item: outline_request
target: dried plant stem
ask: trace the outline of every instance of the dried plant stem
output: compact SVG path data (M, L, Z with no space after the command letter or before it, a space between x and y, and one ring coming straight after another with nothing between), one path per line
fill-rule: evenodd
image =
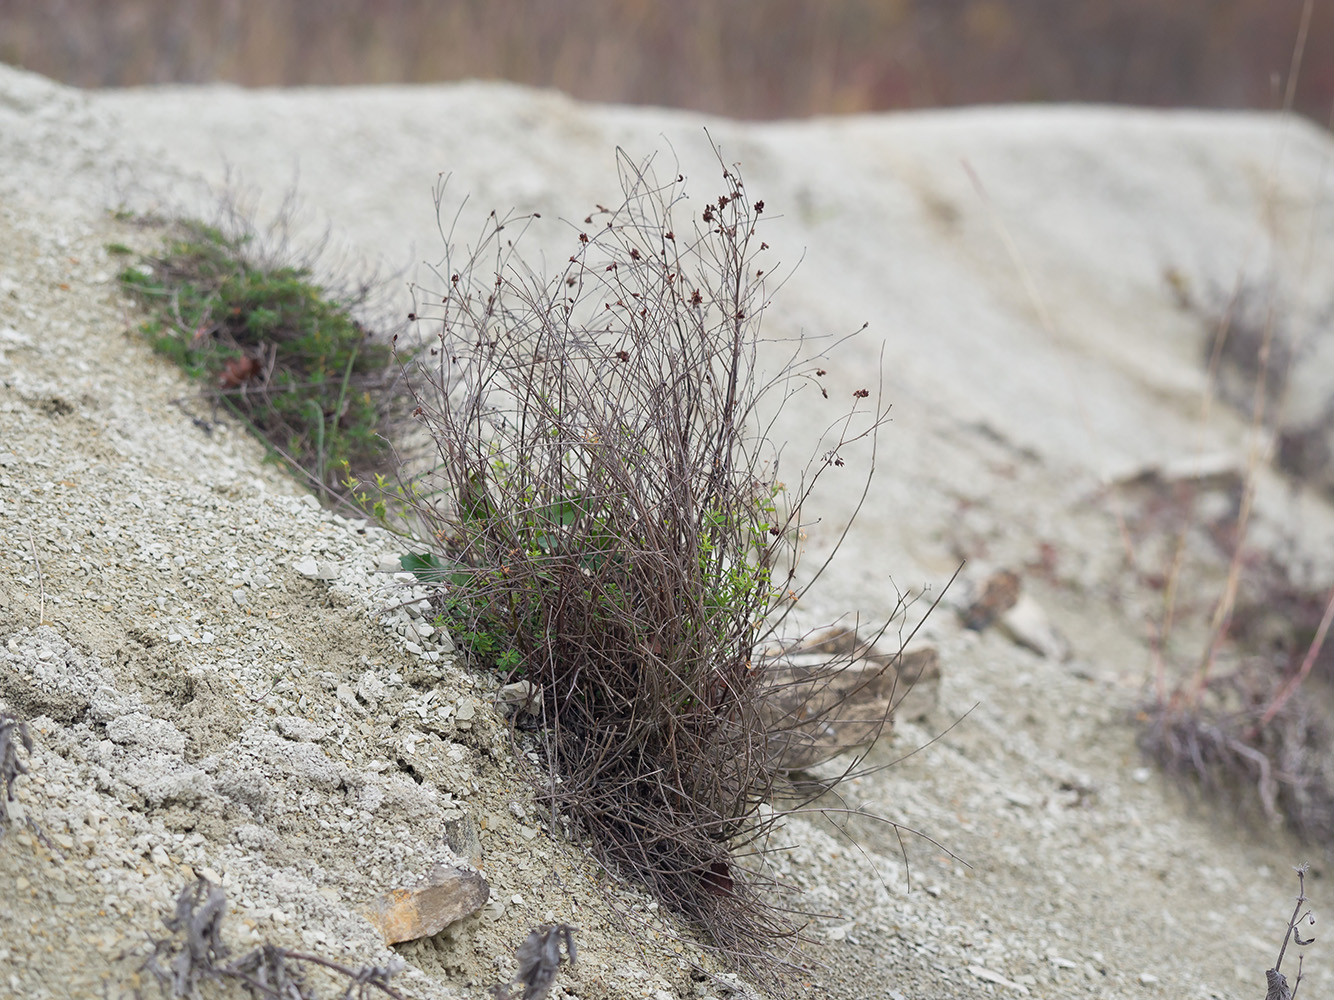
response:
M44 580L41 566L35 543L35 537L30 525L28 531L31 551L32 551L39 589L39 626L45 624L45 617L44 613L45 601Z
M1258 367L1252 401L1251 424L1253 439L1249 450L1233 554L1223 594L1216 608L1211 624L1212 637L1195 674L1193 697L1200 696L1216 661L1220 649L1227 636L1237 597L1243 553L1260 465L1267 456L1261 433L1265 425L1271 358L1277 324L1276 303L1272 296L1267 310L1257 357ZM1306 0L1293 49L1283 105L1285 111L1291 109L1307 40L1314 0ZM1264 204L1271 209L1276 199L1278 171L1276 164L1269 174ZM1276 159L1282 156L1283 140L1279 142ZM1220 333L1220 342L1226 331L1226 325Z
M1309 864L1303 864L1294 868L1299 878L1299 890L1294 910L1289 920L1281 945L1278 957L1273 967L1265 972L1268 986L1266 1000L1295 1000L1302 980L1302 957L1299 955L1299 968L1296 978L1290 990L1286 978L1281 972L1281 966L1290 940L1300 946L1310 945L1315 938L1301 939L1298 927L1304 922L1314 925L1315 918L1309 909L1303 914L1303 908L1307 901L1304 889L1304 877L1309 868Z
M1273 699L1258 723L1262 727L1268 724L1296 691L1311 671L1320 653L1334 617L1334 588L1331 589L1324 612L1314 637L1308 648L1298 672L1288 680L1278 694Z

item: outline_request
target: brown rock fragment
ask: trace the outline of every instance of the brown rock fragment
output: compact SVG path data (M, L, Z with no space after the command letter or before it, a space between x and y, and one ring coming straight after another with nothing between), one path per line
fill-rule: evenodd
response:
M424 883L414 888L394 890L373 900L362 912L380 931L387 945L432 936L458 920L478 912L489 898L489 885L479 873L465 868L435 866L428 875Z
M977 631L983 630L1015 606L1020 596L1021 580L1018 574L1009 570L1001 570L991 575L983 585L980 596L964 613L963 620L965 627Z
M802 770L831 760L851 750L864 748L889 731L893 715L916 719L928 714L935 706L940 677L939 658L934 646L890 653L878 649L849 629L831 629L781 653L781 662L770 668L763 709L771 731L782 733L781 766L789 770Z

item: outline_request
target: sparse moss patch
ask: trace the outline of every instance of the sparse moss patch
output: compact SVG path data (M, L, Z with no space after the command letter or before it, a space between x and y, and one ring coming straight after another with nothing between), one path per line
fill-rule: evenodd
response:
M175 361L189 376L204 381L207 394L241 418L293 473L327 495L335 494L349 466L354 470L375 465L389 450L381 431L387 403L388 370L393 357L389 345L376 339L352 314L366 292L342 298L317 285L308 267L270 264L262 260L250 236L232 236L215 227L190 221L173 224L161 256L143 258L120 272L121 285L150 309L150 317L140 328L157 352Z

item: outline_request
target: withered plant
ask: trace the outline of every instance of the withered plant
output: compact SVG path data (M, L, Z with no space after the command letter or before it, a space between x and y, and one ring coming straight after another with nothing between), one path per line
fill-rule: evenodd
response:
M365 1000L378 995L405 1000L389 983L402 969L402 960L395 959L387 965L353 968L320 956L299 952L265 942L236 959L230 959L230 951L222 935L228 900L223 890L202 877L180 890L173 915L163 921L170 936L151 940L153 949L140 968L157 982L163 996L191 1000L213 993L205 988L209 983L234 983L254 1000L320 1000L309 974L314 970L325 970L337 981L344 980L341 1000ZM143 997L138 988L133 995Z
M0 841L8 833L9 803L15 800L13 786L18 777L28 773L29 767L19 756L19 747L31 754L33 747L33 741L26 723L0 710Z
M796 925L755 862L776 814L763 805L783 778L783 753L799 730L819 720L763 709L779 661L761 652L819 571L795 577L805 501L824 474L856 475L849 488L864 500L874 465L875 437L888 416L875 383L833 400L804 344L761 346L760 320L769 303L769 249L762 237L764 202L750 197L737 170L723 165L720 194L688 208L681 175L660 184L649 161L638 165L619 155L624 202L592 213L572 233L569 260L551 278L534 273L516 254L515 241L532 217L490 215L476 247L460 250L450 238L437 289L418 288L415 314L425 341L409 376L419 419L438 447L438 467L417 481L412 501L436 546L404 562L434 584L438 620L483 664L532 685L540 703L536 739L546 758L539 791L556 817L572 822L606 863L639 880L678 912L701 924L729 957L749 965ZM787 485L780 478L780 445L769 437L779 410L803 387L813 423L824 405L833 411L816 454ZM763 375L761 354L783 354L773 375Z
M1141 707L1140 746L1171 774L1188 779L1234 808L1256 806L1268 821L1282 816L1297 834L1328 849L1334 848L1334 733L1327 708L1334 688L1334 645L1325 643L1334 617L1334 589L1324 591L1296 581L1293 568L1250 542L1254 497L1265 454L1257 443L1242 473L1224 477L1225 514L1201 524L1196 509L1210 484L1203 479L1171 485L1173 494L1148 521L1169 520L1175 532L1170 569L1156 580L1163 592L1163 613L1153 635L1156 663L1154 693ZM1297 339L1286 326L1276 291L1239 284L1221 314L1211 319L1214 330L1206 354L1211 385L1235 406L1245 402L1257 442L1275 419L1297 350ZM1191 669L1171 672L1168 658L1174 631L1182 617L1184 579L1201 568L1223 573L1221 590L1209 614L1206 644ZM1302 470L1280 460L1280 464L1300 481Z
M1180 494L1179 529L1169 570L1161 578L1163 613L1151 636L1156 656L1154 694L1141 708L1141 746L1170 772L1196 779L1204 788L1238 804L1256 800L1269 820L1282 814L1298 835L1334 850L1334 733L1328 720L1334 697L1334 646L1325 645L1334 617L1334 587L1294 582L1295 555L1306 546L1294 537L1288 565L1250 542L1253 511L1261 470L1271 458L1300 485L1312 486L1325 472L1329 456L1321 454L1323 426L1279 430L1290 376L1306 350L1305 338L1291 329L1276 279L1249 285L1239 278L1220 314L1207 317L1213 332L1204 345L1209 379L1200 418L1207 421L1215 394L1249 415L1252 437L1245 468L1229 495L1228 514L1203 527L1226 562L1224 581L1209 618L1205 645L1193 668L1170 677L1167 655L1198 523L1195 508L1197 482ZM1294 42L1283 107L1291 110L1315 4L1306 0Z
M1302 938L1299 928L1304 924L1311 926L1315 925L1315 916L1309 908L1305 908L1308 899L1305 893L1304 877L1309 868L1307 863L1294 868L1299 878L1299 891L1296 898L1296 905L1288 921L1277 959L1273 967L1266 971L1267 990L1265 1000L1296 1000L1303 976L1303 956L1299 953L1296 979L1290 988L1280 969L1290 941L1300 947L1308 946L1314 942L1315 937Z

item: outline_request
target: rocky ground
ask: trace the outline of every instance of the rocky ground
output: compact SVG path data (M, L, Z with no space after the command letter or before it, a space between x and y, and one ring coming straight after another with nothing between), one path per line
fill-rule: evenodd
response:
M545 826L492 703L492 681L461 669L444 635L423 626L410 584L393 573L403 544L380 529L322 511L132 334L138 314L117 289L108 243L150 248L155 234L107 212L108 206L165 207L199 198L192 173L220 171L216 141L238 154L252 183L281 187L273 149L303 150L312 199L368 254L423 254L429 226L403 233L401 202L429 204L429 178L461 154L384 147L399 121L453 123L454 143L473 142L458 179L477 197L541 203L569 172L569 198L601 201L613 142L698 129L699 118L586 107L505 87L256 95L220 90L87 96L0 68L0 697L33 735L0 856L0 989L25 998L153 995L142 966L183 888L203 874L230 900L223 936L235 955L268 941L356 968L404 962L394 986L409 997L478 996L515 973L514 950L535 925L561 921L577 928L578 962L561 970L553 997L705 997L776 986L723 978L704 945ZM847 785L825 814L789 818L777 833L775 863L816 917L794 986L815 996L921 998L992 996L1259 997L1297 887L1291 864L1314 861L1307 894L1325 911L1327 861L1283 832L1194 802L1147 765L1136 750L1134 715L1154 663L1146 637L1160 599L1127 565L1125 524L1142 560L1156 560L1168 537L1149 517L1172 460L1214 456L1239 475L1246 469L1245 423L1221 411L1197 426L1198 351L1156 339L1185 325L1160 274L1135 273L1131 253L1100 245L1113 297L1150 325L1111 340L1103 313L1060 338L1077 300L1072 244L1115 242L1102 215L1044 229L1071 201L1054 186L1021 244L1049 234L1050 323L1042 326L998 246L983 245L987 203L963 209L967 184L929 170L951 154L953 124L862 122L875 142L902 128L898 172L925 191L923 254L955 254L980 284L949 288L907 257L874 262L867 245L907 237L886 225L854 247L845 199L862 192L866 226L898 203L847 158L851 191L817 182L835 168L826 156L803 179L792 148L829 141L842 125L713 126L793 205L789 226L808 255L778 329L812 319L838 330L875 278L963 311L939 328L942 341L985 313L977 286L994 289L1007 326L967 345L887 340L895 414L860 528L803 614L813 623L848 612L883 621L899 588L935 597L962 557L965 575L922 628L943 669L937 706L921 721L903 720L867 761L885 767ZM490 886L485 907L440 934L390 948L367 916L382 893L416 884L438 866L474 866ZM1292 543L1315 579L1328 572L1334 516L1319 492L1266 471L1259 477L1256 536L1277 551ZM1262 180L1239 150L1265 127L1221 118L1214 132L1192 119L1165 187L1198 169L1226 195L1236 177L1187 154L1202 149ZM1017 571L1029 617L975 632L959 617L993 569ZM1200 211L1197 241L1164 236L1200 298L1221 229L1257 241L1239 222ZM1086 152L1104 147L1126 188L1147 186L1076 109L1044 141L1092 175ZM958 131L981 136L980 163L1023 159L994 134L1041 136L978 114ZM1196 540L1190 606L1205 613L1225 566ZM1317 927L1302 995L1330 993L1334 967ZM1281 191L1279 222L1310 214L1317 188L1306 174ZM389 208L384 189L413 157L428 181ZM810 544L818 554L848 503L837 487ZM1177 633L1183 656L1203 642L1199 614ZM1329 141L1302 134L1293 148L1328 157ZM1109 128L1142 137L1154 131L1139 120ZM1309 242L1318 261L1330 250L1322 229ZM601 165L582 174L559 164L582 158ZM860 362L832 374L850 386ZM809 415L788 421L795 442Z

